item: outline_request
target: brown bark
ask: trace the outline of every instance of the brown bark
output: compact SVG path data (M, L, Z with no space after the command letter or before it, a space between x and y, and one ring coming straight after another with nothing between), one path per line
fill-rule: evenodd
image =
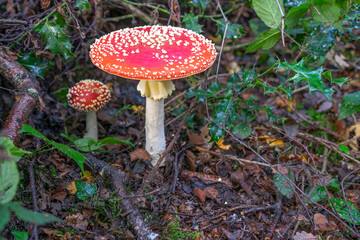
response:
M17 91L16 100L8 117L0 133L0 136L8 137L10 139L16 144L19 140L20 136L18 133L21 129L23 124L24 124L28 121L29 117L37 103L39 90L39 85L37 81L34 76L30 73L20 64L15 60L5 53L3 49L0 48L0 75L12 84Z

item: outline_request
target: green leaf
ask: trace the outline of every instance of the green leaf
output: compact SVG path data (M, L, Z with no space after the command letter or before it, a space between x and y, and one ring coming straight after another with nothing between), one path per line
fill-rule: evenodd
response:
M353 114L360 112L360 91L345 95L341 103L341 105L339 113L339 120L347 117Z
M190 3L196 7L200 8L201 10L205 10L206 6L210 3L211 0L192 0Z
M288 30L290 30L298 23L299 19L305 15L310 6L310 4L306 3L304 4L299 5L301 6L294 7L289 10L285 17L285 25L286 25Z
M76 0L76 7L80 9L78 10L90 10L90 4L88 0Z
M19 181L20 178L17 166L15 161L9 160L4 160L0 165L0 205L8 203L13 199L16 194L17 188Z
M26 133L33 136L37 137L46 141L47 142L51 141L47 138L41 133L37 130L30 126L30 125L25 124L21 127L23 128L18 132L21 133Z
M308 48L307 48L311 53L311 58L315 60L321 57L325 57L329 50L332 48L336 41L336 37L338 36L338 30L332 27L327 29L326 31L322 31L319 35L318 32L320 28L322 27L316 24L310 24L306 27L308 28L315 27L309 31L311 31L310 35L306 38L308 42L312 41ZM314 38L316 34L317 38Z
M47 21L44 25L37 28L36 29L41 35L42 40L46 42L46 44L45 49L49 49L52 53L56 54L59 53L67 60L68 58L75 57L71 50L72 49L72 45L70 41L70 37L63 32L63 27L56 22L54 21L51 22Z
M352 202L348 201L347 202L349 206L350 210L350 213L349 211L346 204L344 199L340 199L334 198L331 199L334 205L334 207L333 207L329 200L330 207L331 206L333 211L335 212L334 208L337 209L336 210L341 218L351 223L352 223L352 221L351 217L351 215L353 219L356 225L360 225L360 214Z
M335 79L332 78L332 70L330 70L325 72L321 75L324 77L328 79L332 84L334 83L340 86L341 88L343 84L348 82L348 78L347 77Z
M251 43L246 50L247 53L253 52L258 50L261 49L268 49L274 46L278 41L281 37L281 34L279 30L277 29L271 29L259 35L254 42Z
M104 138L97 141L100 143L105 144L125 144L129 146L134 146L131 142L127 140L123 140L113 137L106 137L108 138Z
M340 186L337 179L335 178L333 178L333 180L332 178L328 187L329 190L335 193L339 191L340 190Z
M318 11L319 12L316 11L314 7L312 7L310 8L310 12L314 19L315 20L325 24L330 24L335 22L340 19L339 18L341 14L341 9L337 4L325 3L326 4L322 3L318 4L314 4L314 5ZM320 16L319 14L320 12Z
M40 77L40 78L44 79L44 75L48 70L50 66L49 65L49 61L36 56L34 52L30 53L20 53L21 58L18 58L17 61L27 69L30 73L36 77Z
M100 143L99 143L92 138L86 137L84 138L82 138L74 140L74 143L79 151L83 152L87 152L94 151L98 149L103 146L105 145Z
M29 236L27 232L19 231L12 231L11 233L16 239L17 240L26 240L30 237Z
M243 139L247 138L251 133L252 129L251 128L248 124L244 123L240 123L238 124L233 128L231 132L234 134L239 133L241 134L242 138Z
M66 145L60 143L54 142L56 141L51 141L52 146L62 152L68 156L72 159L78 164L84 174L84 163L86 159L86 157L82 154L71 148Z
M67 102L67 96L69 89L67 88L63 88L59 90L54 93L55 98L56 96L57 101L62 102Z
M62 220L54 216L46 213L41 213L32 211L21 206L20 203L16 202L12 202L8 204L8 205L11 210L15 212L16 216L20 219L24 221L33 223L38 224L45 224L56 221L60 221Z
M318 202L322 201L325 197L326 195L326 191L324 187L319 185L316 185L315 189L310 196L309 196L311 200L315 201L313 202ZM307 201L307 203L310 203L310 201Z
M0 233L1 233L9 221L10 219L10 211L7 206L8 205L0 205Z
M268 30L268 28L261 19L257 18L253 18L249 20L249 25L252 31L256 37Z
M237 108L234 105L229 109L231 103L231 99L230 98L226 98L215 105L215 109L211 116L213 120L221 126L222 126L226 116L227 110L228 112L225 125L225 129L229 129L233 127L237 117L238 117L237 110L236 112ZM211 136L210 142L216 141L214 142L217 142L220 138L224 138L223 137L226 132L215 124L211 123L209 127L209 132Z
M267 26L274 29L280 26L281 22L281 13L276 0L253 0L252 3L253 3L253 7L256 13L264 22ZM283 13L285 12L284 10L283 1L279 0L280 5Z
M26 154L30 154L31 152L24 150L15 146L11 140L6 137L0 137L0 145L6 152L6 153L10 159L16 162L18 162L21 158L22 156ZM2 159L0 159L0 163Z
M274 174L273 179L274 183L277 188L282 194L288 198L290 198L292 197L294 192L290 185L292 183L288 183L287 179L283 176L279 174ZM289 168L288 171L288 176L291 181L294 181L294 179L292 171Z
M185 13L183 19L182 18L183 26L184 28L189 29L197 33L201 33L202 31L202 24L201 26L198 22L198 17L191 13L189 14Z
M241 37L245 32L241 24L234 24L230 22L228 22L228 27L226 33L226 38L234 41L235 40ZM217 20L216 23L218 27L218 30L216 34L219 34L224 35L224 33L226 26L225 20L222 18L221 20Z
M75 183L77 190L76 195L75 195L78 199L83 200L85 200L91 197L96 194L97 190L97 186L93 184L82 182L84 181L76 181Z
M344 153L349 154L349 148L347 146L343 145L339 145L339 150Z
M310 92L315 91L321 91L329 101L331 101L332 93L335 91L331 88L325 87L322 78L322 67L319 68L314 70L310 70L305 67L304 68L303 60L300 61L300 62L292 64L286 62L279 62L278 70L279 69L286 68L294 71L297 73L291 78L287 80L289 81L293 81L296 83L303 80L307 81L309 85L309 90Z

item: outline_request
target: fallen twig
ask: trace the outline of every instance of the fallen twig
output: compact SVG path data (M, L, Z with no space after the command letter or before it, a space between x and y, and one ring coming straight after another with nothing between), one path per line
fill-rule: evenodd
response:
M158 238L158 234L153 232L147 225L139 212L133 205L130 199L126 198L127 194L125 188L123 184L125 173L122 171L111 166L106 162L96 158L90 154L85 154L89 162L87 164L93 168L101 174L104 178L109 178L112 188L117 191L116 197L122 198L120 201L124 208L124 211L130 213L127 214L127 218L131 225L137 236L137 239L142 240L152 240Z

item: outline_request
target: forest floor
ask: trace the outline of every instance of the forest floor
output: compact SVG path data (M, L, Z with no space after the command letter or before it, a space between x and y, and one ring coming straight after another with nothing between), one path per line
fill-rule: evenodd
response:
M282 46L281 39L272 50L245 53L246 48L256 38L250 29L249 20L257 18L254 9L239 2L227 16L231 22L242 24L246 33L235 41L226 41L223 49L216 25L206 20L202 22L204 35L214 41L222 57L217 75L218 62L210 69L206 78L202 73L188 79L173 80L177 90L165 101L165 119L167 146L165 166L151 166L150 157L145 150L145 99L136 91L137 82L108 74L95 67L89 59L89 48L96 38L120 28L158 23L166 26L169 16L160 9L168 9L168 1L149 1L144 5L129 4L127 0L89 1L90 11L79 1L36 1L0 0L0 50L10 56L7 62L17 61L32 68L33 79L39 84L39 97L30 116L20 123L29 125L44 135L47 139L79 149L73 142L85 134L85 114L69 107L64 98L64 90L83 79L97 79L107 84L112 94L110 102L97 113L99 125L99 139L114 137L121 140L122 144L110 143L83 155L94 160L93 165L104 163L120 172L121 182L114 181L114 172L105 173L107 168L85 164L85 173L74 160L47 142L31 135L20 134L16 146L34 153L22 158L17 164L21 177L15 200L27 208L52 214L63 221L36 226L13 217L0 236L11 239L14 231L27 232L31 239L135 239L139 233L134 229L139 222L132 219L132 211L139 212L145 226L162 239L358 239L360 219L357 209L360 202L359 148L360 124L358 114L352 114L343 119L338 119L340 104L345 95L360 90L359 41L337 38L335 46L329 50L320 66L331 71L335 79L348 78L347 83L335 88L331 102L319 91L309 92L306 85L297 87L289 98L281 91L268 95L260 85L248 87L236 95L226 82L243 80L248 72L264 73L278 60L292 62L299 53ZM216 97L225 92L234 94L226 97L238 103L227 111L252 119L243 123L249 131L248 136L223 129L221 137L212 142L214 113L220 110L215 106L223 100ZM20 94L8 81L9 76L4 73L0 77L0 111L2 128ZM62 46L68 42L72 44L71 52L61 48L55 54L35 26L56 21L64 28L54 34L65 34L54 39ZM275 68L256 79L276 85L283 80L277 75L283 71ZM208 15L222 17L214 1L207 6ZM344 199L352 203L355 208L350 217ZM210 94L209 101L203 101L199 87ZM179 11L175 11L171 23L176 26ZM192 9L187 1L180 8ZM342 56L352 55L351 59L339 58L338 52ZM7 61L0 61L0 68L4 69ZM116 184L123 185L119 194ZM68 24L60 23L62 15ZM352 36L358 37L360 33L355 31ZM286 46L292 45L287 37Z

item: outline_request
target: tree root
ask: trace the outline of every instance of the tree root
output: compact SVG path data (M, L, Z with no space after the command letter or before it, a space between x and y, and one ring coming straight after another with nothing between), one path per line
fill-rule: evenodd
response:
M104 161L100 160L89 154L85 154L89 162L87 164L92 168L98 171L104 178L109 178L112 188L117 191L116 196L122 198L121 203L124 207L124 212L127 212L127 218L134 230L136 235L137 235L137 239L142 240L153 240L158 238L158 234L154 233L146 224L138 210L134 207L129 198L126 198L127 196L123 183L125 175L124 172L111 166Z
M8 81L19 91L15 94L16 101L0 133L0 136L5 136L12 140L16 144L19 140L20 136L18 133L21 129L23 124L27 122L32 112L36 105L39 98L39 85L37 81L34 76L27 71L24 67L9 56L0 48L0 75L4 77Z

